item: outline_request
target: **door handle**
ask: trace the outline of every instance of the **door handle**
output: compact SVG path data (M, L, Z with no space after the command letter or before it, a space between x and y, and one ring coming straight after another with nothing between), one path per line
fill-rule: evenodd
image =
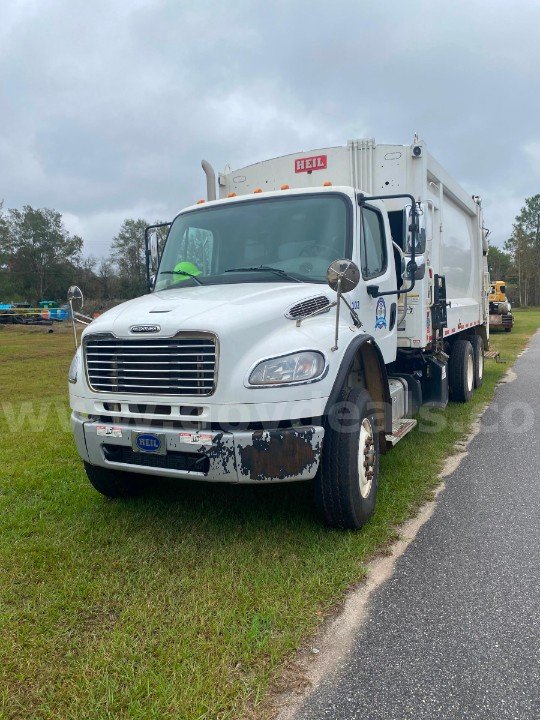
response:
M397 303L393 302L395 303L392 303L390 309L389 326L389 330L392 331L394 327L396 319L397 311Z

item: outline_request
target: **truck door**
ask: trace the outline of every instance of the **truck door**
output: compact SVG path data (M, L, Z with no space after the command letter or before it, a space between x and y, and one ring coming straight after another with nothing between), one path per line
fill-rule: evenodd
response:
M368 288L378 287L378 292L389 292L397 289L396 266L387 217L375 206L366 205L358 210L356 240L357 256L356 260L361 270L362 278L354 293L353 303L362 323L362 330L374 337L383 355L386 364L395 360L397 343L397 293L376 298L368 292Z

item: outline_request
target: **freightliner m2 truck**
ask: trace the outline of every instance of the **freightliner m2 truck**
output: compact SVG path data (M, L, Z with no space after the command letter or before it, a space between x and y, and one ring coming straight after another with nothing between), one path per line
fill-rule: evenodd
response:
M388 451L416 425L415 417L423 407L444 407L448 401L466 402L482 382L484 349L488 345L487 244L479 198L466 193L415 138L411 145L376 144L373 140L350 141L348 145L286 155L215 175L209 163L203 161L209 197L181 211L169 225L164 244L157 239L162 226L146 229L149 293L106 312L86 327L69 373L73 431L90 483L107 497L125 496L160 477L234 483L278 483L288 481L311 481L322 518L330 526L357 529L374 513L381 453Z

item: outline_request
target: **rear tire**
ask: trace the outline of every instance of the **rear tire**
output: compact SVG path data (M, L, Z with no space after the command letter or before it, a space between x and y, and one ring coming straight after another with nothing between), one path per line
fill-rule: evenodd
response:
M377 489L379 464L379 439L375 414L371 397L366 389L345 389L337 405L332 408L326 422L321 463L314 482L315 498L319 511L325 523L329 526L356 530L366 523L374 512Z
M471 399L474 387L475 372L474 353L471 343L465 339L458 339L454 341L451 349L449 363L449 389L451 399L456 402L467 402Z
M85 471L90 482L95 489L104 496L111 498L117 498L134 496L140 492L140 483L137 477L131 473L127 472L111 470L107 468L92 465L84 461Z
M483 339L480 335L476 334L471 339L474 355L474 388L479 388L483 385L484 363L484 344Z

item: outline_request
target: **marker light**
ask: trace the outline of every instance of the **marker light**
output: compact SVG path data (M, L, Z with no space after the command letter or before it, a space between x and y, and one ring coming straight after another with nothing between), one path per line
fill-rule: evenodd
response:
M261 188L255 188L253 191L253 193L261 193L263 192Z
M332 182L330 181L325 181L323 184L324 187L327 187L332 186Z
M204 204L205 202L205 200L203 199L199 199L196 204Z
M230 192L227 197L230 198L235 197L238 195L234 192Z
M282 184L281 186L281 190L286 190L290 189L290 186L287 184Z

